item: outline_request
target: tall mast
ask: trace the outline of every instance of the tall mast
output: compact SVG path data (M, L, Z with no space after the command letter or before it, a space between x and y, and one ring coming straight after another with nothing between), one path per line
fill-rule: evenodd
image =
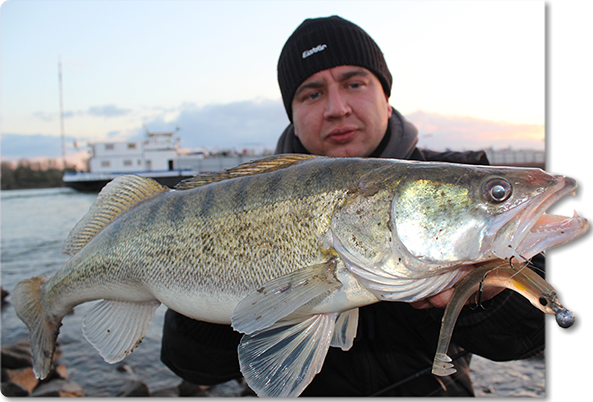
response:
M65 139L64 118L63 95L62 71L61 57L59 58L59 85L60 107L60 114L61 136L61 145L62 155L63 169L67 168L66 167L65 150Z

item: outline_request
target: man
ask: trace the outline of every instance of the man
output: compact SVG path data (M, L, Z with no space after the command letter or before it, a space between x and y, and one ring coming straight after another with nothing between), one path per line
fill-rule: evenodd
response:
M301 153L337 156L383 157L427 161L432 160L462 163L489 164L483 152L456 152L438 153L417 148L417 129L389 104L392 78L379 47L367 33L356 25L337 16L327 18L307 19L299 26L284 45L278 64L278 78L286 111L291 122L278 141L276 153ZM465 308L457 323L448 354L461 356L454 364L458 372L450 377L434 377L429 372L435 352L443 310L431 307L444 307L453 290L449 290L416 303L381 302L361 308L357 335L352 348L347 352L331 347L321 371L301 395L308 396L363 396L375 394L397 396L427 395L460 396L473 395L469 369L470 351L494 360L521 359L535 354L544 348L544 315L521 296L513 292L496 290L485 297L485 308ZM214 384L240 377L236 348L242 335L235 332L230 327L195 321L170 310L166 315L161 358L166 365L187 381L203 385Z

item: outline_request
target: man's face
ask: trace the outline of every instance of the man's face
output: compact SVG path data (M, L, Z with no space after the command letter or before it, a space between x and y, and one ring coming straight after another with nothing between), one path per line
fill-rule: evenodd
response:
M388 121L392 111L379 79L367 69L356 66L339 66L331 69L321 71L311 76L298 87L292 102L293 118L295 133L307 150L315 155L361 157L370 155L378 147L387 129Z

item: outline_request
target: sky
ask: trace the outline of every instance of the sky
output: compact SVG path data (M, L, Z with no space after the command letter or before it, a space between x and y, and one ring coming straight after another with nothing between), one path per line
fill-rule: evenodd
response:
M545 3L536 1L491 2L483 1L34 1L10 0L1 5L2 158L60 156L60 96L58 74L61 65L63 87L64 129L69 154L75 151L72 144L140 138L147 132L180 129L181 147L231 148L274 147L278 137L288 123L278 87L276 72L277 59L287 38L304 19L337 14L363 27L381 47L394 80L390 103L419 128L420 145L434 149L531 148L544 149L545 121ZM452 133L462 131L469 135L452 137Z

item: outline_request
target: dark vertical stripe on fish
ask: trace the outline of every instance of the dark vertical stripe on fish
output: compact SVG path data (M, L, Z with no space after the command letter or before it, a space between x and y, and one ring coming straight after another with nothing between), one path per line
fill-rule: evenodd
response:
M173 199L171 203L170 207L167 212L167 216L170 222L181 222L183 219L185 214L185 210L186 198L177 196Z
M250 180L238 180L233 183L230 201L232 202L232 209L238 211L244 211L248 204L250 194L251 195L255 192L249 191L250 187Z
M203 197L200 203L200 207L202 216L206 219L210 218L212 214L212 208L214 207L216 198L216 185L207 185L199 188L201 193Z

